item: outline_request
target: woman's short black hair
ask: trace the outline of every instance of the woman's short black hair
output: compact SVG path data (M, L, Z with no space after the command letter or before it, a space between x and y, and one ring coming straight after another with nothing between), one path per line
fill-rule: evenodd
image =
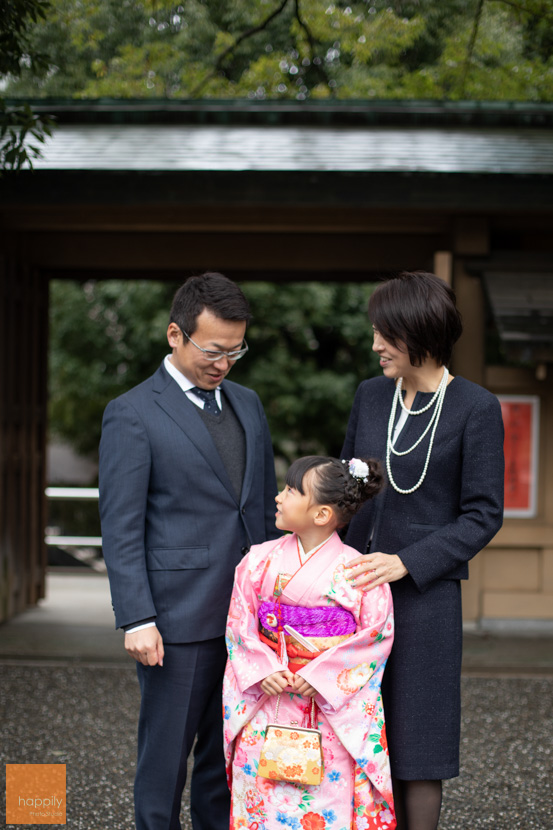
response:
M174 322L181 330L189 335L193 335L197 327L197 318L206 309L222 320L242 321L249 322L251 315L247 299L237 284L222 274L215 272L207 272L199 276L190 277L177 291L174 297L170 314L170 322Z
M365 462L368 468L366 480L352 476L349 471L349 461L341 461L337 458L320 456L305 456L294 461L288 470L285 481L287 485L305 495L303 484L306 473L315 470L312 482L313 496L317 504L332 506L338 520L339 527L347 524L364 503L379 493L384 483L381 466L375 459L358 459Z
M369 318L375 330L396 348L405 343L412 366L420 366L427 357L433 358L441 365L448 365L454 344L462 333L461 316L456 306L455 293L449 285L433 274L422 271L409 272L405 271L379 284L370 297L368 310Z

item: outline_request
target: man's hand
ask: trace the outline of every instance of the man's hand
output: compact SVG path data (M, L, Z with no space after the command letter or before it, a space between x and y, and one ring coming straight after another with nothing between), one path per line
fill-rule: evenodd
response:
M163 665L164 650L162 638L157 626L151 626L132 633L126 633L124 642L125 648L130 656L139 662L146 666Z

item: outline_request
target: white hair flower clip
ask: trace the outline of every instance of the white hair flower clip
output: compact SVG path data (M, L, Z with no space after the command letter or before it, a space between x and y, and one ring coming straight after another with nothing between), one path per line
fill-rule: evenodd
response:
M369 470L367 463L357 458L351 458L348 463L344 458L341 463L348 464L348 468L350 475L354 478L363 480L364 484L368 482Z

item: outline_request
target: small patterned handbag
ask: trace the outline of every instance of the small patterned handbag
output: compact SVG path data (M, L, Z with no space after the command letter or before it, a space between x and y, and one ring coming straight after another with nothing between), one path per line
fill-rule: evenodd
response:
M275 711L275 722L267 724L265 739L262 749L257 774L262 777L313 786L321 783L323 776L323 764L321 731L316 728L315 703L311 698L310 727L301 727L293 723L286 725L277 723L280 700L280 695L278 695Z

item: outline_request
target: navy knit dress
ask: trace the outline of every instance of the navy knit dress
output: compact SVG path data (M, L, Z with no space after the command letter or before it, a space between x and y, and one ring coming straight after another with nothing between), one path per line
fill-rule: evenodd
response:
M344 541L361 552L397 553L410 573L402 579L391 583L396 625L394 645L384 674L383 691L392 776L404 780L445 779L459 774L460 704L460 679L462 648L462 621L460 579L468 578L468 561L490 541L502 525L504 468L503 451L503 423L498 399L483 388L457 376L448 385L425 480L419 489L408 495L397 493L390 484L352 519ZM395 387L395 381L382 377L363 382L357 389L341 458L372 457L385 461L387 430ZM404 457L392 456L391 467L396 486L406 490L417 484L426 461L430 432L416 449ZM434 410L432 406L426 413L409 417L395 444L395 450L408 450L425 429ZM418 392L412 405L413 411L424 407L433 395Z

